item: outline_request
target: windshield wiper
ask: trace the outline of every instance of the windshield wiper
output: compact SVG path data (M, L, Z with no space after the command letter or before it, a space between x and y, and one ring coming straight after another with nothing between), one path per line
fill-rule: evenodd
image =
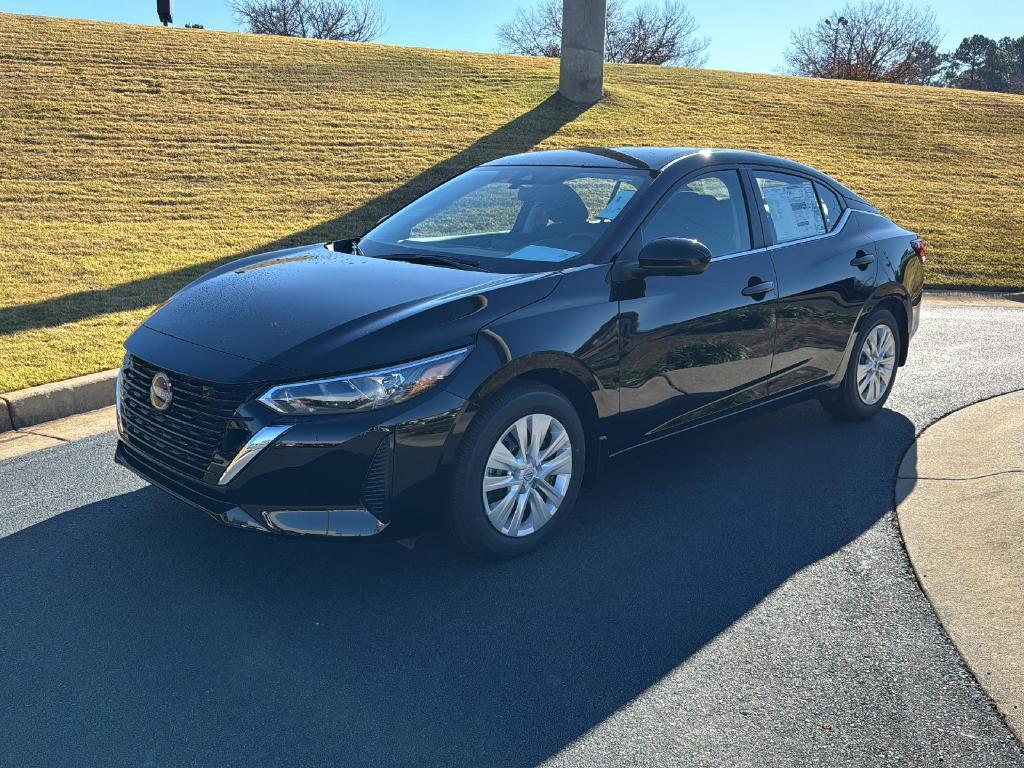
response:
M335 241L327 243L328 249L338 253L347 253L361 256L363 254L359 247L359 238L353 238L351 239Z
M473 260L445 254L412 254L394 254L377 257L383 259L415 263L434 264L469 270L480 270L480 263Z

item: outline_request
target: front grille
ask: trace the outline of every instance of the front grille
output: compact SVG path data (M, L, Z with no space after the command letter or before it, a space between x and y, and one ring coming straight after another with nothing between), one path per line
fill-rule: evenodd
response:
M252 393L251 385L227 385L205 381L164 370L134 356L127 361L122 377L122 425L125 441L134 451L160 463L168 469L194 480L202 480L221 445L230 422L241 419L234 412ZM150 391L154 375L163 370L169 376L173 394L170 407L165 411L158 410L151 404Z
M149 482L162 488L173 495L202 510L215 515L223 514L233 505L214 493L205 491L205 486L185 480L170 471L158 462L149 458L140 451L133 450L125 440L118 445L116 456L117 461L133 470Z

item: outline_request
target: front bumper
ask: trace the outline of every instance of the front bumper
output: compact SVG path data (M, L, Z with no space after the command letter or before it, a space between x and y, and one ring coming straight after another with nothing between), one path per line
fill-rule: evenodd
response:
M179 426L172 420L173 404L165 416L143 411L147 406L119 383L117 464L228 525L269 533L329 537L404 536L427 527L437 517L444 494L447 458L453 454L459 420L466 412L467 401L438 388L402 405L378 411L321 417L285 418L250 400L235 410L203 471L189 471L175 452ZM167 432L160 432L161 419L166 419Z

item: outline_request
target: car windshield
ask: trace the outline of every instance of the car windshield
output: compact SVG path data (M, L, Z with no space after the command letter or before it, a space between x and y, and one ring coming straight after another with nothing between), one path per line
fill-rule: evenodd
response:
M499 266L484 260L504 260L522 270L554 268L581 257L592 249L638 191L650 182L650 173L636 170L545 166L496 166L475 168L434 189L379 224L359 241L359 249L368 256L391 257L443 257L486 266Z

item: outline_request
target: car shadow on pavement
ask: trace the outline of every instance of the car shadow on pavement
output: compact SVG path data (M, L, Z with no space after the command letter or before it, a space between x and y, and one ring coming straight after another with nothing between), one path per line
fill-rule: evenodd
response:
M0 308L0 336L29 329L50 327L83 320L99 315L144 308L163 301L180 288L215 267L234 259L293 246L311 244L359 236L383 216L392 213L441 183L475 166L506 155L529 151L586 111L590 105L576 104L555 93L530 110L491 132L456 154L430 167L396 187L334 218L254 248L219 259L101 289L78 292L34 303Z
M532 766L555 754L656 684L801 569L840 550L891 510L894 468L915 434L910 420L888 409L868 424L832 422L811 402L661 444L611 465L601 485L584 491L575 520L548 547L529 557L496 565L465 559L437 533L422 537L413 549L377 542L342 543L278 538L227 529L151 488L81 507L0 540L0 712L0 754L13 765L359 765Z

